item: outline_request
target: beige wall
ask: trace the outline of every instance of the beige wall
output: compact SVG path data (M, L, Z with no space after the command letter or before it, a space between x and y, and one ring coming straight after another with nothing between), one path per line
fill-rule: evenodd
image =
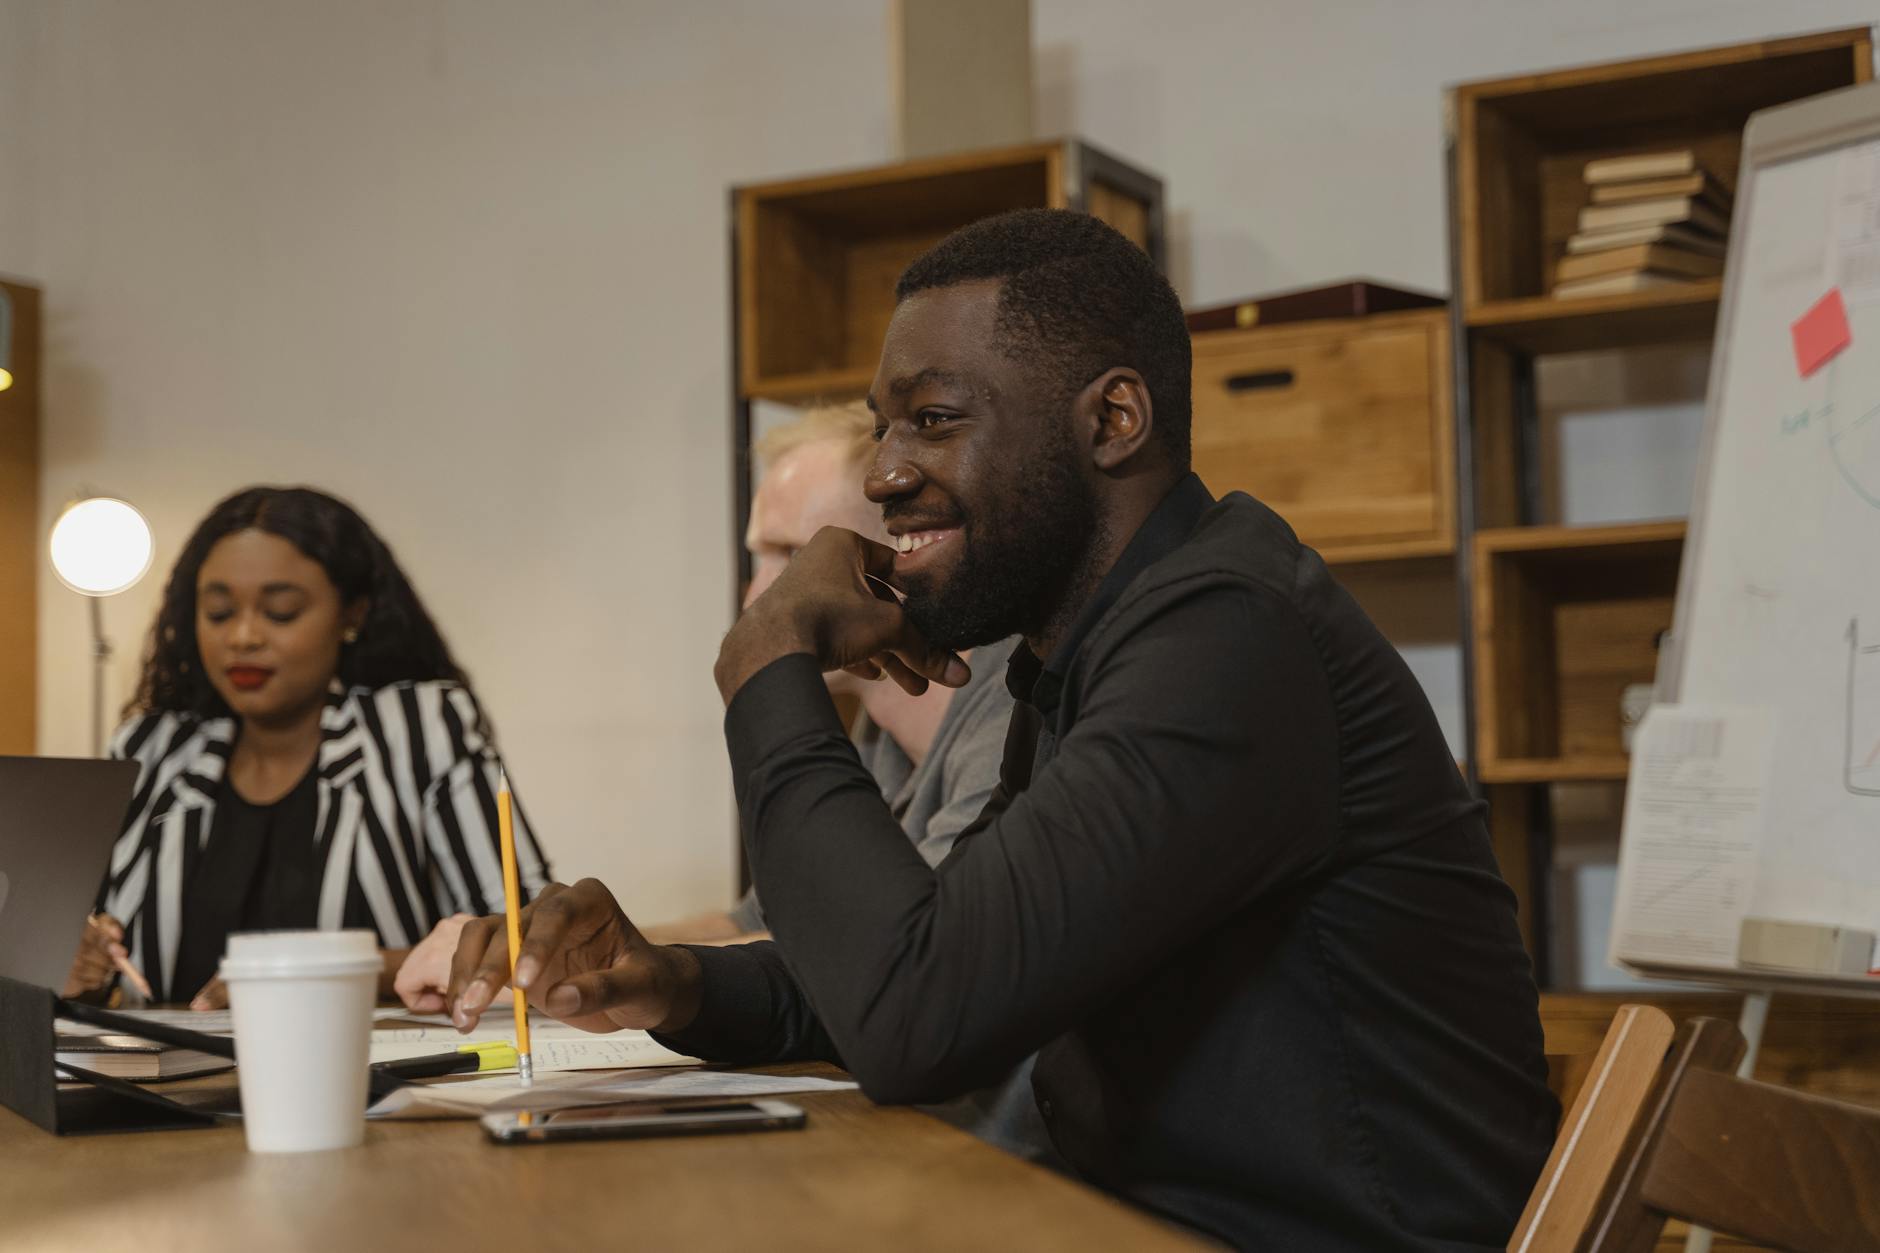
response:
M0 237L0 269L34 276L48 288L45 507L86 483L138 502L158 531L157 575L105 607L119 646L112 702L125 698L166 567L199 515L219 496L250 481L309 481L351 498L389 538L472 673L496 722L520 791L562 875L602 874L645 916L728 901L733 878L733 816L710 666L731 605L726 389L725 185L886 156L885 20L872 5L279 2L9 4L0 41L30 36L34 238ZM84 607L47 575L42 581L42 752L87 751L88 703ZM0 136L21 120L0 87Z
M0 268L47 287L46 509L83 483L135 499L156 523L161 565L214 498L250 480L309 480L351 497L387 533L476 677L561 873L603 875L646 917L725 901L730 891L732 814L709 665L729 611L724 194L727 184L888 158L887 5L870 0L578 4L568 0L260 0L0 0ZM1867 21L1862 2L1395 0L1036 1L1038 128L1088 137L1168 179L1175 275L1192 303L1361 274L1440 291L1446 285L1440 89L1447 81ZM1692 395L1613 387L1607 366L1575 363L1551 409L1574 461L1562 468L1561 509L1573 517L1678 511L1690 488L1682 441L1640 439L1627 406L1683 400L1670 419L1689 428ZM41 750L84 751L87 698L83 607L42 578ZM112 700L124 698L158 589L155 578L106 607L121 648ZM1454 649L1434 638L1409 650L1452 734L1460 725Z

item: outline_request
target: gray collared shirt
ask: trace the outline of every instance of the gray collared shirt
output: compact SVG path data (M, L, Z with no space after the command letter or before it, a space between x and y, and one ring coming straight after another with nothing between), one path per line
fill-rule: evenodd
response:
M862 715L854 734L858 754L886 797L896 820L928 865L938 865L949 853L957 836L981 814L998 783L1004 743L1013 708L1013 698L1004 681L1005 663L1019 641L1015 638L974 649L970 663L973 676L954 695L925 757L917 766L893 737ZM752 888L731 908L730 917L743 933L766 929L761 906Z

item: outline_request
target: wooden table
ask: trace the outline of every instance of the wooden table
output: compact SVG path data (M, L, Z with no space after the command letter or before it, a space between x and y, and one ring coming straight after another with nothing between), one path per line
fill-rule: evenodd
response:
M786 1096L810 1115L805 1131L507 1147L492 1145L474 1121L370 1123L360 1148L312 1154L251 1155L238 1127L58 1138L0 1108L0 1246L9 1252L115 1249L136 1252L274 1249L330 1253L376 1250L717 1250L758 1253L786 1250L1171 1250L1204 1247L1181 1231L1047 1170L1016 1159L916 1110L875 1106L856 1091Z

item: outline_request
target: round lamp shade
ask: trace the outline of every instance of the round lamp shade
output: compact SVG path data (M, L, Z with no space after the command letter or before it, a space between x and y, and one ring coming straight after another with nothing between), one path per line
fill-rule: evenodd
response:
M108 596L121 592L138 583L150 566L153 554L152 534L142 514L130 504L114 498L96 497L80 501L67 508L53 527L49 542L51 564L58 578L71 590L89 596Z

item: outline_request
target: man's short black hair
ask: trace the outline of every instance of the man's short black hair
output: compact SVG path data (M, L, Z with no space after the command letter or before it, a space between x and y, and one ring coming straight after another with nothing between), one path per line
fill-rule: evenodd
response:
M1057 373L1057 389L1068 399L1109 368L1128 367L1141 373L1152 398L1154 432L1176 468L1185 472L1190 464L1191 344L1179 298L1145 252L1109 225L1084 213L1060 209L1024 209L989 217L956 231L910 264L897 283L896 302L918 292L977 280L1002 279L996 325L1006 355L1035 361Z

